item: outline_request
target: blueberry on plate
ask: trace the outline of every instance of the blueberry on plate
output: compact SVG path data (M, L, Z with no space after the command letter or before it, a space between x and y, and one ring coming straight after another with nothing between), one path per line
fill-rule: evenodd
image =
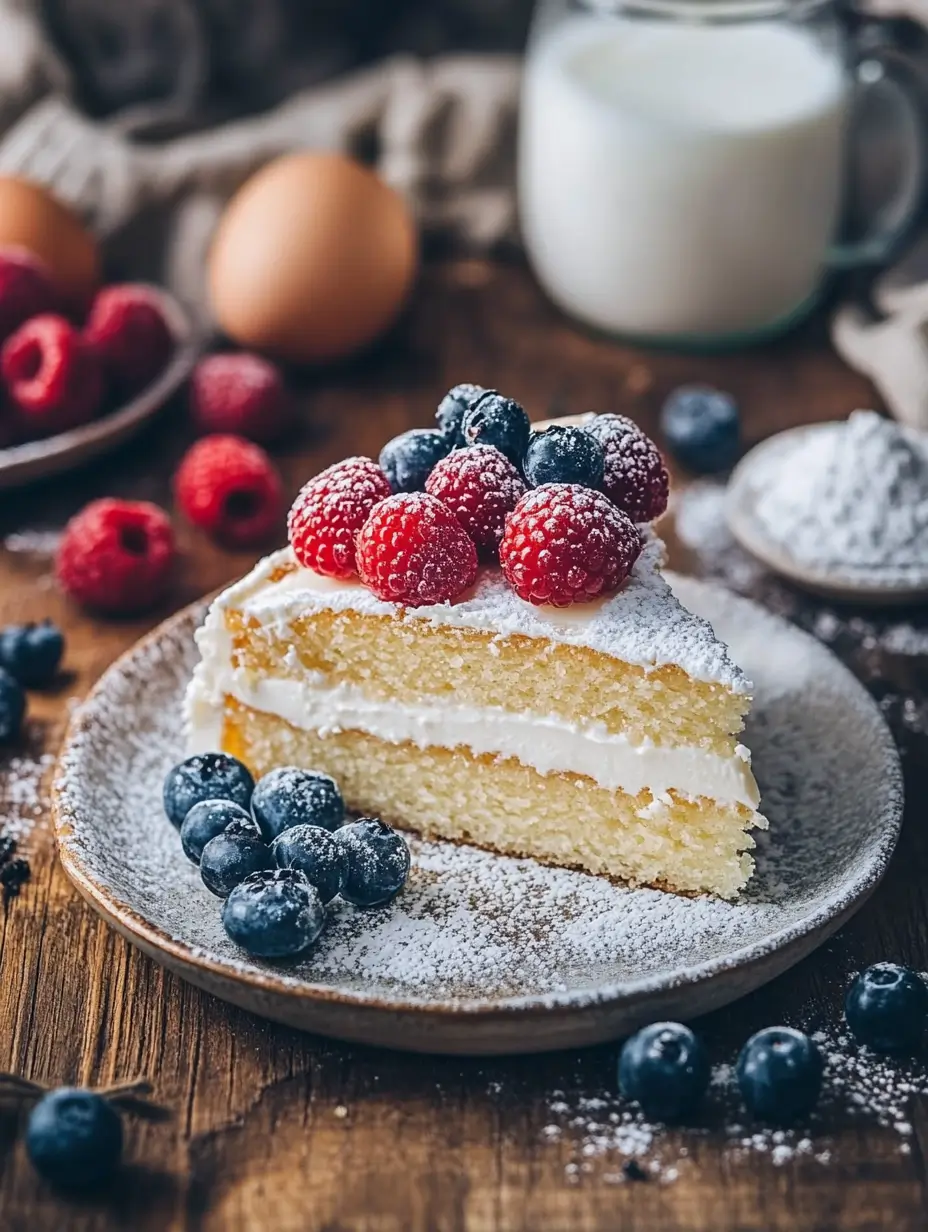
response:
M464 414L477 399L487 392L485 388L479 385L468 383L462 383L450 389L440 402L435 417L438 424L438 430L455 448L464 445L464 439L461 430Z
M709 1081L709 1062L703 1045L690 1029L679 1023L666 1022L653 1024L642 1029L625 1042L619 1058L619 1083L622 1094L627 1098L638 1102L647 1117L664 1122L678 1121L692 1111L703 1097Z
M307 824L333 830L342 824L345 813L345 805L335 780L323 773L291 766L275 768L259 780L252 798L252 811L269 842L285 830L298 825Z
M410 857L408 845L401 835L379 819L363 817L356 822L344 825L335 832L335 837L347 854L347 874L341 893L343 898L356 906L367 907L383 904L397 895L406 882L410 867Z
M380 452L379 463L386 476L394 493L422 491L428 477L437 462L451 451L453 442L436 429L411 429L390 440Z
M222 799L232 801L247 809L254 789L254 780L246 767L236 759L224 753L212 752L192 756L171 769L165 778L163 796L165 812L174 825L180 828L187 814L195 804L208 799Z
M891 1052L911 1052L917 1049L922 1039L928 1017L928 988L917 973L901 965L883 962L871 966L859 974L848 991L845 1003L845 1013L849 1027L858 1041L880 1051Z
M73 1088L61 1088L44 1095L30 1112L25 1139L27 1153L37 1172L49 1182L68 1188L90 1188L107 1180L120 1165L123 1143L122 1123L118 1114L104 1098L90 1091Z
M200 859L200 873L205 886L218 897L225 897L239 884L254 872L270 868L272 864L272 856L257 824L252 818L232 821L222 832L208 841L203 848Z
M591 433L576 427L554 425L544 431L532 433L525 452L523 466L526 482L536 487L548 483L574 483L598 490L603 480L604 470L604 452L601 444Z
M330 831L316 825L302 824L283 831L272 843L272 852L278 868L293 868L303 873L319 893L323 903L327 903L340 892L347 878L348 864L346 847L338 842Z
M512 399L504 397L496 391L487 391L466 411L462 424L462 433L466 445L480 444L493 446L506 455L517 467L521 466L530 435L530 423L524 408Z
M24 688L44 688L54 679L64 651L64 638L60 629L48 619L39 623L8 626L0 631L0 665L16 678Z
M232 891L222 908L222 923L229 937L253 956L270 959L291 957L307 949L318 937L326 921L325 907L318 892L304 874L295 869L278 869L255 872Z
M25 713L26 701L22 686L8 671L0 667L0 744L11 742L19 735Z
M814 1107L820 1092L824 1066L821 1054L815 1044L803 1032L787 1027L770 1027L757 1032L745 1044L738 1058L736 1069L737 1081L746 1106L754 1116L767 1121L786 1124L807 1113Z
M696 473L710 473L727 469L735 464L740 448L740 425L737 405L730 395L710 387L692 385L678 388L669 395L661 411L661 427L669 449L679 462Z
M234 821L244 822L253 828L258 829L249 812L233 801L223 800L206 800L194 805L185 818L181 826L180 835L183 849L188 858L195 864L199 864L203 850L207 843L220 834Z

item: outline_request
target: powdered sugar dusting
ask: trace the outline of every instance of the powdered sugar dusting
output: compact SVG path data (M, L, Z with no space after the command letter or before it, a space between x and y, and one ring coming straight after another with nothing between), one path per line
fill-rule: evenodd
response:
M49 801L44 786L47 775L55 760L54 754L28 750L7 755L0 763L0 836L14 838L20 851L27 854L30 848L30 837L35 826L47 814Z

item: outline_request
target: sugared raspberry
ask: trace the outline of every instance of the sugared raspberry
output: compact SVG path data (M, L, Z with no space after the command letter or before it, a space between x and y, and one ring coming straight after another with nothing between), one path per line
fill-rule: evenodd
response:
M65 318L52 314L34 317L19 328L5 343L0 354L0 370L27 436L35 438L71 429L90 420L99 408L102 399L103 383L99 360L94 352Z
M609 413L595 416L584 428L602 444L605 460L602 491L636 523L652 522L666 511L669 493L669 476L657 446L632 420L624 416Z
M0 344L29 319L41 314L54 312L59 305L59 299L50 270L41 260L24 248L16 247L2 247L0 251Z
M456 516L484 559L496 559L503 532L506 514L513 510L526 489L517 469L497 448L478 445L456 451L437 463L426 481L426 491L443 502Z
M395 494L376 505L362 528L357 541L357 565L362 580L380 599L412 607L450 601L474 582L477 568L476 548L453 513L438 499L424 492Z
M140 391L152 382L166 366L175 346L175 340L165 317L161 299L154 289L142 285L127 283L108 286L99 291L94 300L84 330L84 338L97 352L111 386L122 396L129 396Z
M252 353L230 353L209 356L201 360L194 370L190 385L190 411L195 424L203 433L232 433L260 443L270 442L280 437L294 421L294 405L277 366Z
M547 484L527 492L507 519L499 556L504 574L520 598L534 604L566 605L586 601L618 589L627 577L641 551L640 535L631 520L603 494L575 484Z
M167 513L151 503L104 498L91 503L68 522L57 552L56 572L59 583L65 592L81 603L102 612L116 615L139 612L157 602L165 592L175 552L173 531Z
M179 507L189 521L222 543L234 548L243 548L261 544L278 529L283 510L282 484L274 464L262 448L240 437L229 435L210 435L195 443L184 456L174 478L175 495Z
M375 505L391 494L390 484L382 469L370 458L360 456L347 459L326 469L309 481L297 496L288 517L288 534L294 554L300 563L317 572L329 576L347 578L357 573L355 542L358 534Z

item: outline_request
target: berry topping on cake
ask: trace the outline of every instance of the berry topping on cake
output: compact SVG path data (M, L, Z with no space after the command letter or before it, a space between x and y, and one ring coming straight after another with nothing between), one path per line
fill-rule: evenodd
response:
M880 1051L891 1052L913 1052L919 1047L928 1021L928 989L919 975L910 969L893 963L883 962L869 967L858 975L848 992L845 1003L845 1013L848 1024L858 1041Z
M759 1031L748 1040L738 1057L736 1075L741 1094L749 1111L758 1118L776 1123L786 1124L809 1112L817 1101L821 1085L824 1066L822 1055L814 1043L803 1032L787 1027L771 1027Z
M251 804L253 813L269 842L289 828L308 823L332 831L344 822L345 804L335 780L326 774L293 766L284 766L272 770L257 782Z
M283 498L281 481L274 464L262 448L240 437L229 435L212 435L203 438L192 446L182 460L174 479L175 492L178 506L192 524L204 530L218 541L235 549L259 545L275 532L281 519Z
M114 389L124 395L130 395L144 388L158 376L167 364L175 345L173 336L164 314L162 302L158 294L148 287L132 284L117 284L102 288L95 297L83 332L85 339L95 350Z
M520 466L529 439L530 423L524 408L514 400L503 396L496 391L487 391L465 413L462 424L462 434L466 443L488 445L495 447L507 456L515 465Z
M381 820L374 818L361 818L356 822L341 827L335 834L335 838L345 851L347 859L347 874L341 893L345 900L357 906L370 907L385 903L397 895L406 882L410 867L410 853L405 839Z
M302 489L291 508L288 521L289 539L295 556L301 564L323 575L348 579L356 573L355 541L358 533L375 505L392 494L390 484L380 465L366 457L353 457L328 468L308 482Z
M691 1112L702 1098L708 1085L710 1070L707 1054L703 1045L690 1029L680 1023L662 1022L645 1027L627 1040L621 1051L619 1063L619 1083L622 1094L627 1098L638 1102L647 1118L667 1122L678 1121Z
M4 341L26 321L41 314L54 312L58 306L58 298L50 271L44 263L25 248L15 247L0 248L0 344Z
M207 356L198 363L191 377L189 398L191 415L196 426L202 433L232 433L260 443L266 443L277 439L289 428L294 418L294 404L277 367L258 355L241 352Z
M60 629L51 621L47 619L40 622L7 626L0 631L0 665L9 672L26 688L44 688L54 679L64 651L64 637Z
M257 872L245 880L231 892L222 910L222 923L229 938L253 956L271 959L289 958L308 948L319 937L325 922L325 907L318 892L301 871L287 868Z
M451 510L435 497L426 493L410 493L391 496L375 507L358 536L357 561L361 579L380 599L411 607L451 601L475 581L477 567L477 555L475 545Z
M163 802L166 815L175 827L180 828L188 813L197 803L207 800L223 800L233 802L248 810L254 788L253 777L245 765L230 755L219 752L210 752L191 756L172 768L166 776L163 787Z
M272 845L273 855L278 868L293 868L303 873L318 892L323 902L327 903L341 891L348 877L348 858L346 848L327 830L317 825L301 824L286 830L277 837Z
M598 440L582 428L554 425L543 431L532 433L524 456L523 467L527 482L534 487L549 483L573 483L597 489L601 486L604 472L604 451Z
M166 590L175 553L174 537L170 521L165 512L153 504L105 498L90 503L67 524L57 553L56 574L62 589L79 602L99 611L115 615L139 612L155 604Z
M482 559L496 559L503 532L506 515L513 510L527 488L514 464L496 448L482 444L457 450L437 463L426 483L426 492L440 500L452 511L476 546Z
M7 339L0 354L0 368L11 398L21 419L28 424L30 437L40 437L68 430L88 422L97 411L102 400L103 384L100 362L94 350L64 317L48 314L30 319Z
M661 427L671 453L684 465L696 473L710 473L727 469L735 464L740 448L740 425L737 405L731 396L712 387L692 385L679 387L668 396L661 411Z
M507 519L499 557L506 577L520 598L531 603L565 606L617 590L627 578L642 548L640 536L632 521L602 493L573 484L550 484L528 491Z
M439 404L435 416L440 433L456 447L465 444L461 429L464 415L475 401L487 392L483 386L464 382L454 387L447 393Z
M601 444L604 452L604 474L601 486L606 495L636 523L652 522L666 511L669 493L669 476L657 447L630 418L613 414L603 414L595 417L585 429Z
M424 489L427 478L437 462L449 453L453 442L436 429L411 429L390 440L382 449L379 458L379 463L389 482L394 493L415 492Z
M16 739L20 731L26 708L26 700L22 685L7 671L0 667L0 744L6 744Z
M180 829L181 842L184 852L193 863L199 864L205 845L218 835L223 833L233 821L245 822L254 824L250 814L240 805L228 800L204 800L194 805L186 815Z
M200 874L204 884L211 892L219 897L226 897L238 885L254 872L271 867L272 861L270 849L265 842L257 823L250 816L230 821L223 831L208 841L203 848L200 857Z

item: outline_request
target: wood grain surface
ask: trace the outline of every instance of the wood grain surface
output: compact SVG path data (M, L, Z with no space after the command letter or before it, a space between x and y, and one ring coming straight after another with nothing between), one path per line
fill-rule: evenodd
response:
M33 880L0 918L0 1067L46 1082L100 1084L141 1074L152 1078L164 1117L128 1120L127 1167L107 1195L79 1202L63 1200L34 1176L22 1148L23 1109L0 1103L0 1229L263 1230L577 1230L706 1229L712 1232L792 1232L799 1229L920 1229L927 1226L925 1189L926 1107L915 1108L911 1153L900 1154L898 1135L859 1121L826 1126L832 1162L800 1157L778 1168L757 1152L735 1160L716 1131L672 1134L666 1148L686 1145L675 1183L606 1183L617 1161L599 1156L582 1170L582 1125L554 1139L543 1133L557 1092L568 1102L615 1088L615 1047L492 1062L403 1056L341 1045L262 1022L184 985L135 952L97 919L72 890L56 862L46 820L39 820L29 842ZM663 395L682 380L707 380L729 389L741 400L749 444L783 427L842 415L875 399L871 388L830 353L821 321L780 344L731 356L698 358L637 351L582 334L545 304L529 276L518 266L459 262L428 267L410 313L388 341L362 362L302 379L299 392L304 414L302 433L279 454L289 493L316 470L351 452L376 453L386 437L428 421L440 393L461 379L496 385L526 404L534 418L597 407L630 413L652 427ZM52 616L67 630L66 672L55 691L32 697L24 741L0 761L1 814L23 810L22 767L56 747L69 710L117 654L171 610L241 574L254 557L224 552L179 525L182 553L170 602L140 621L104 623L67 604L54 589L44 538L93 495L112 494L169 501L171 471L189 439L180 404L138 440L95 468L0 500L0 622ZM751 1030L779 1021L836 1022L848 973L885 956L928 967L925 890L928 783L924 737L914 730L906 744L907 819L900 851L883 886L859 915L818 954L752 997L702 1023L714 1060L729 1058ZM926 661L887 655L864 639L847 648L849 661L870 680L902 689L916 708L928 685ZM791 613L808 624L816 609L790 595Z

